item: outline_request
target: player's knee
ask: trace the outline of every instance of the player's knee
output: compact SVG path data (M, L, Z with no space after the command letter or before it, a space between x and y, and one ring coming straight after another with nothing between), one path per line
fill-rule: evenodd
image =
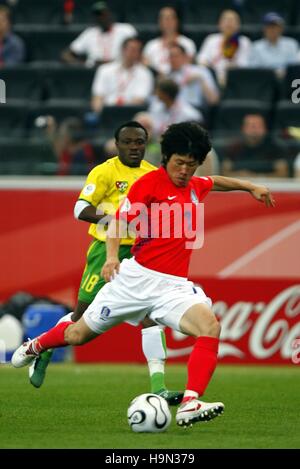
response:
M185 333L194 337L207 336L215 337L219 337L221 328L219 323L217 319L211 309L206 305L202 304L200 305L196 305L186 312L181 319L180 323L180 327L183 333Z
M221 331L221 326L219 322L213 313L212 313L211 317L207 320L207 322L204 326L204 332L202 335L219 338Z

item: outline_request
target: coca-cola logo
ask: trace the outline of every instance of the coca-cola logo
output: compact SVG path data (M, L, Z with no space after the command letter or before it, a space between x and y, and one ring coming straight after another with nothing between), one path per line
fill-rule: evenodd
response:
M294 285L278 293L272 300L267 303L261 301L257 302L241 301L229 305L224 301L218 301L213 304L212 309L220 321L222 328L220 340L219 358L234 357L242 359L249 354L256 360L266 360L278 353L282 360L289 360L293 358L293 362L300 361L300 285ZM174 357L189 355L193 346L168 350L168 357ZM187 337L179 333L173 333L173 338L177 341L181 341ZM248 337L246 347L241 345L246 336ZM299 320L295 321L299 316Z

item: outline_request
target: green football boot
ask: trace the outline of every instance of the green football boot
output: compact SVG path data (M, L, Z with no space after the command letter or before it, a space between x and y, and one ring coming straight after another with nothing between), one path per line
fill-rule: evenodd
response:
M29 368L29 378L30 382L33 386L37 388L41 387L44 381L48 364L50 363L53 352L52 350L47 350L39 355L32 363Z
M153 393L160 396L164 398L168 403L171 406L179 405L183 399L184 393L180 391L172 391L165 389L161 389L160 391Z

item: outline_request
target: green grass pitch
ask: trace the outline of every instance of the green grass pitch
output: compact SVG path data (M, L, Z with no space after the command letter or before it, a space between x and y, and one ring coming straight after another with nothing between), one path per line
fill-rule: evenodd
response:
M91 365L61 364L50 366L44 386L36 390L28 382L28 368L17 370L8 365L0 365L0 448L111 448L116 449L127 448L182 449L211 448L300 448L300 366L279 367L219 366L205 396L206 400L220 400L225 403L226 409L222 417L206 423L199 423L188 429L184 429L176 426L174 417L169 429L163 434L137 434L132 432L128 426L126 416L128 404L135 396L149 391L147 367L140 365ZM180 365L168 365L167 370L167 382L170 389L182 389L186 379L186 368ZM171 414L175 415L175 408Z

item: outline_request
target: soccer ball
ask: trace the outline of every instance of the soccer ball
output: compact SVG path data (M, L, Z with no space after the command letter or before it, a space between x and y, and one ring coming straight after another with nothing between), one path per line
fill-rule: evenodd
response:
M137 396L130 404L127 412L127 416L129 425L134 432L164 432L169 426L172 418L167 401L163 398L155 394L148 393Z

